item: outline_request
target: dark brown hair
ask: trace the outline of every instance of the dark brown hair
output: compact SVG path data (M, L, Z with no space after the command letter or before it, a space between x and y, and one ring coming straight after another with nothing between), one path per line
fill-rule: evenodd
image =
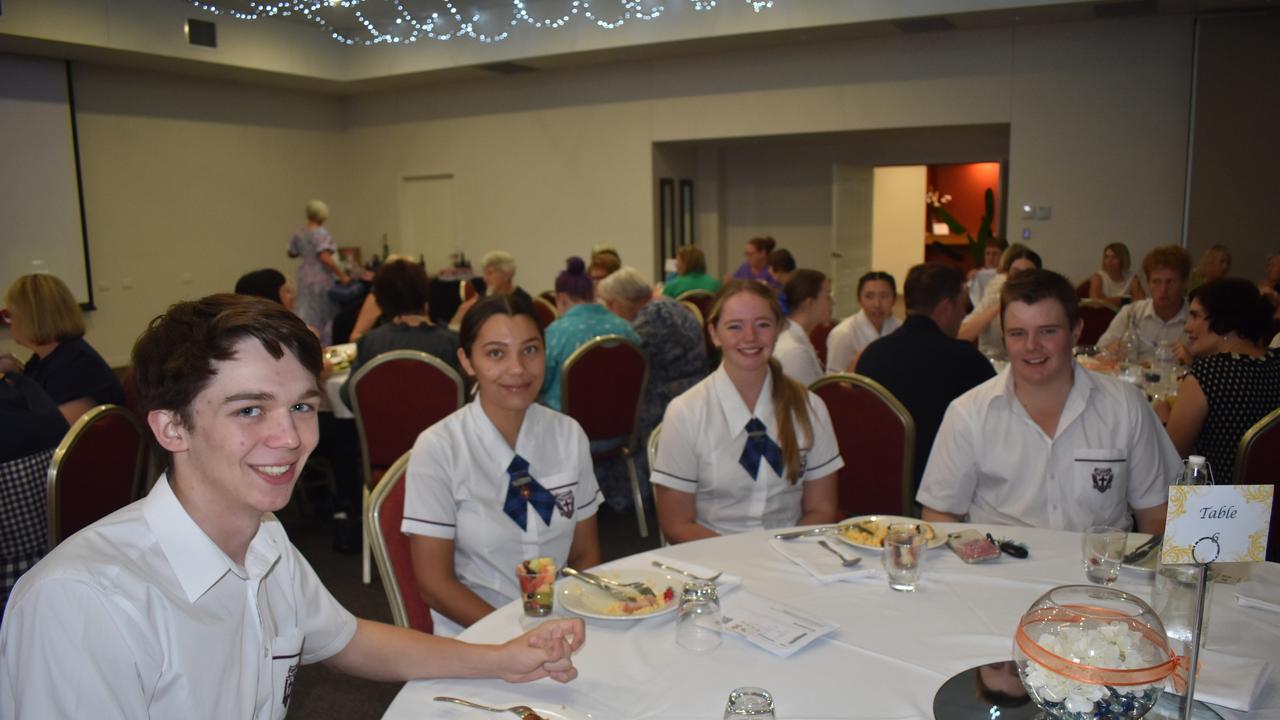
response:
M286 277L278 270L267 268L247 273L237 280L233 290L236 294L253 296L275 301L281 302L280 289L288 283Z
M1007 280L1001 290L1000 301L1000 315L1002 323L1009 303L1022 302L1029 305L1048 299L1057 300L1062 306L1068 319L1068 330L1074 329L1079 321L1079 299L1070 281L1056 272L1040 269L1021 271Z
M531 300L519 295L498 295L487 296L479 300L467 311L462 319L459 332L461 349L470 357L472 348L480 331L487 320L495 315L518 316L527 316L538 330L539 337L545 339L543 329Z
M778 423L779 445L781 449L785 466L785 478L792 485L798 481L800 473L800 450L802 446L797 437L796 428L797 422L804 436L804 447L811 447L813 443L813 428L807 404L807 391L805 387L785 374L779 361L771 355L769 362L772 389L771 398ZM773 290L764 284L753 280L731 280L721 288L714 298L712 307L708 315L708 324L713 327L718 325L722 308L728 299L740 293L752 294L767 301L780 329L784 320L781 307Z
M752 238L747 242L759 251L767 255L773 251L776 246L776 240L770 236Z
M1222 278L1204 283L1191 292L1189 300L1198 300L1205 310L1210 330L1215 334L1222 336L1234 331L1240 337L1256 344L1265 344L1265 340L1269 339L1273 307L1269 300L1263 297L1256 286L1250 281L1240 278Z
M856 295L860 296L864 286L867 282L874 281L882 281L888 284L895 298L897 295L897 288L895 279L891 274L881 271L869 271L860 277L858 282Z
M805 301L818 298L821 293L823 283L826 281L826 275L819 271L810 269L801 269L794 272L785 284L783 292L789 311L795 313Z
M796 267L796 263L791 253L787 250L783 248L779 248L768 253L766 261L767 266L776 272L782 272L789 273L795 271Z
M383 264L373 280L373 291L378 306L388 319L405 314L423 314L427 305L430 292L429 280L423 267L415 261L400 259Z
M676 256L683 261L685 268L685 274L706 274L706 262L705 255L701 249L692 245L687 245L677 249Z
M965 281L963 272L956 267L936 262L917 264L910 268L904 282L903 290L904 304L908 313L929 314L942 302L957 297L961 292Z

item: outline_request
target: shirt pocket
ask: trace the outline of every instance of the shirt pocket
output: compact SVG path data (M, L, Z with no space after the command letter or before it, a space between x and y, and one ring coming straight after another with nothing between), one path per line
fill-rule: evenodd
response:
M286 716L299 667L304 636L300 633L275 637L271 643L272 695L270 717L274 720L280 720Z
M1084 498L1086 506L1098 510L1109 510L1116 507L1127 508L1127 450L1123 448L1085 448L1074 451L1073 475L1074 486L1071 498ZM1095 514L1097 520L1111 522L1113 513Z

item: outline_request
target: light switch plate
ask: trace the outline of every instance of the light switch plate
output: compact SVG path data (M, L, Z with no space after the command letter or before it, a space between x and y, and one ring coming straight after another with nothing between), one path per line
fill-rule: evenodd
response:
M1035 217L1039 220L1047 220L1051 218L1051 206L1037 206L1035 210Z

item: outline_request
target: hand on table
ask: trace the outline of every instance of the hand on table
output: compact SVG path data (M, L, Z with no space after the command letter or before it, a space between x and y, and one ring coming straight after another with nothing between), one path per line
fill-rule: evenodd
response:
M526 682L547 677L562 683L572 681L578 673L572 662L571 656L585 641L585 623L580 619L547 620L532 630L504 644L500 649L499 665L496 675L510 682Z

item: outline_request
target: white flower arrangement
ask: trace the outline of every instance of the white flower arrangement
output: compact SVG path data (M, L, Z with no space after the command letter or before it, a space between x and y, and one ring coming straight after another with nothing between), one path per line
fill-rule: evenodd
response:
M1035 641L1044 649L1058 656L1086 666L1111 669L1139 669L1149 667L1156 662L1148 653L1144 645L1142 635L1121 622L1113 622L1094 628L1062 627L1055 633L1042 633ZM1130 697L1130 705L1143 703L1148 690L1161 688L1163 684L1153 684L1112 688L1105 685L1086 683L1063 676L1028 658L1025 676L1029 688L1040 700L1050 703L1061 703L1069 713L1081 713L1085 717L1094 717L1096 702L1111 696L1114 702ZM1153 704L1159 693L1150 694L1150 700Z

